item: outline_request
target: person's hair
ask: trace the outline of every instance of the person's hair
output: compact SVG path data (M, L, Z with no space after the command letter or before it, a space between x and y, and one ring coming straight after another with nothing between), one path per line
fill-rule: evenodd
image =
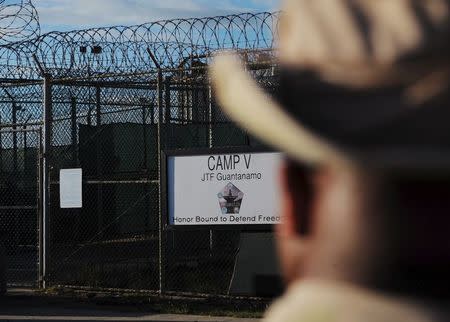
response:
M379 199L383 204L380 214L382 234L380 236L383 245L378 264L371 274L372 280L375 287L392 292L423 298L450 298L450 285L448 275L450 271L450 173L428 173L419 174L415 173L386 173L378 190Z

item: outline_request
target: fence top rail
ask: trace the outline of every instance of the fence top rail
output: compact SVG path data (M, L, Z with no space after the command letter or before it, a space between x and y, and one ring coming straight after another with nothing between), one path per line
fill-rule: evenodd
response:
M190 72L193 73L197 72L207 75L208 66L205 62L205 65L201 66L178 67L170 68L151 69L139 72L121 73L107 73L88 76L84 75L80 76L71 76L59 78L54 78L52 81L53 84L59 84L63 85L75 83L79 85L84 83L89 84L110 84L114 86L127 83L132 84L157 83L159 73L165 74L166 76L174 79L177 77L185 77L182 79L186 80L186 75L183 74ZM259 60L254 61L245 56L245 52L238 53L246 64L246 68L251 71L263 70L277 66L273 50L266 50L272 54L263 60Z
M0 124L0 132L4 133L17 132L39 132L41 128L31 127L33 126L37 126L39 127L43 125L43 122L32 122L34 123L30 123L10 124Z
M12 87L33 85L38 84L40 84L44 81L41 79L20 79L4 78L0 78L0 86L3 87Z

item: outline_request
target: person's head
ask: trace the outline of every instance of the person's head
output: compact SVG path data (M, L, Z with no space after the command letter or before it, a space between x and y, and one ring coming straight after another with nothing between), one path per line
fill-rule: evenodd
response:
M375 199L378 183L375 175L367 171L350 166L326 165L316 168L308 168L294 161L287 160L280 171L281 207L283 222L276 228L279 253L284 277L288 283L301 278L313 278L358 281L364 278L369 268L372 264L371 259L376 250L373 241L377 239L380 229L378 220L381 209L379 204Z
M450 172L416 173L383 170L366 167L359 167L328 165L314 169L308 168L295 161L287 160L280 171L283 222L276 228L278 247L284 277L288 283L304 278L344 281L354 283L376 289L410 296L449 298L447 276L450 266L450 243L448 239L450 231Z
M289 0L280 15L279 32L280 86L276 100L263 93L242 70L234 58L224 57L216 60L211 70L218 100L229 116L259 138L287 154L289 158L281 170L282 205L283 223L277 227L277 237L283 273L288 283L305 277L348 281L382 289L424 296L448 292L448 288L441 285L449 268L450 244L446 239L449 232L450 196L450 136L448 132L450 116L448 44L449 26L449 0L414 1L379 1L363 0L355 1Z

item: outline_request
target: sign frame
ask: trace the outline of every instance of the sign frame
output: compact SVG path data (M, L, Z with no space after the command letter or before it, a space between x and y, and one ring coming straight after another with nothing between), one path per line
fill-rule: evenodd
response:
M160 182L161 218L163 226L162 229L165 231L190 231L221 230L248 232L273 232L275 224L255 224L213 225L171 225L169 215L168 176L168 161L169 157L184 156L196 156L222 154L247 153L281 153L281 152L265 147L258 148L245 146L243 147L228 147L206 148L196 148L172 150L161 150L160 171Z

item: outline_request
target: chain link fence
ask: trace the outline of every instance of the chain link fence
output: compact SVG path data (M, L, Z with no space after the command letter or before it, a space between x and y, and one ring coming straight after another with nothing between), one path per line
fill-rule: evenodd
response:
M246 146L258 147L259 143L229 121L215 103L206 65L189 69L163 70L138 75L61 79L47 79L45 84L36 82L8 87L1 107L2 125L0 137L0 186L1 190L0 223L3 247L7 255L7 280L10 285L45 286L67 286L197 294L229 295L242 232L235 230L201 230L167 231L162 229L159 194L160 184L159 162L161 151L168 150ZM83 207L79 209L61 209L59 199L59 171L68 168L83 168ZM276 70L270 63L250 69L261 85L271 92L277 85ZM47 138L48 145L45 153L42 147Z
M161 231L159 158L162 150L243 146L259 146L257 142L227 120L215 103L205 66L188 69L156 71L148 74L82 79L50 79L47 87L41 83L23 84L10 88L2 107L2 129L0 137L1 200L0 221L4 246L8 255L8 280L10 284L37 285L40 277L47 286L56 285L79 286L97 288L147 290L186 293L229 295L234 266L239 249L240 232L232 228L228 231L218 230ZM61 209L59 202L59 171L64 168L83 168L83 209ZM269 64L251 71L261 84L270 91L276 87L277 81L275 68ZM49 98L47 165L42 165L42 127L44 95ZM45 250L39 255L39 225L46 225L47 229L41 243ZM40 193L48 195L47 210L40 208ZM43 172L47 168L48 183L42 186ZM25 118L27 125L17 126L18 121ZM12 101L10 92L21 99Z
M42 250L40 240L41 233L40 217L41 197L40 188L42 177L40 160L42 144L41 138L42 102L42 90L40 81L31 81L21 82L11 81L9 82L1 82L0 99L0 256L3 255L3 262L0 271L4 271L5 278L10 285L29 286L38 286Z
M19 130L14 127L10 129L0 129L0 194L1 198L0 207L0 246L6 259L6 279L13 285L37 286L39 262L39 188L39 175L40 131L23 128Z
M155 85L151 85L151 74L147 83L124 78L120 83L111 79L69 80L51 82L52 107L50 159L49 173L50 183L50 195L49 223L47 283L51 285L64 285L130 289L159 290L159 248L158 175L157 128L155 116ZM59 169L81 167L83 171L83 208L78 210L68 210L59 208Z
M180 70L165 70L138 76L139 80L121 76L120 82L110 77L51 81L51 128L49 164L49 202L46 282L50 285L86 286L91 287L228 295L237 253L239 249L240 232L233 229L226 231L207 230L161 231L161 217L159 199L159 162L161 150L245 146L258 146L257 142L226 119L215 102L205 67ZM83 171L83 208L76 210L60 209L59 204L59 169L81 167ZM264 87L273 90L277 84L275 70L271 64L252 71Z
M57 285L122 290L138 290L180 294L234 295L231 288L243 233L233 228L226 230L166 230L162 222L160 161L162 151L170 150L245 146L258 147L259 143L229 121L216 104L207 71L213 52L224 49L235 49L248 65L248 70L267 91L273 92L278 84L276 67L273 63L273 31L276 27L277 13L261 13L208 18L170 20L128 27L98 28L64 33L54 32L32 39L0 45L0 174L0 253L6 253L7 284L48 287ZM60 204L60 169L82 168L83 207L79 209L61 209ZM271 233L262 233L263 238L270 238Z
M168 122L164 125L162 133L164 140L163 149L170 150L196 148L211 148L244 146L259 147L259 143L227 119L215 102L212 90L206 72L206 68L198 68L181 71L179 75L165 74L166 85L165 104ZM185 228L181 231L166 231L164 237L164 261L162 269L164 270L164 287L166 291L177 293L182 292L208 294L230 295L236 261L239 251L241 231L231 228L227 230L202 230ZM278 82L274 66L269 64L250 67L254 77L259 81L260 85L270 92L275 90Z

